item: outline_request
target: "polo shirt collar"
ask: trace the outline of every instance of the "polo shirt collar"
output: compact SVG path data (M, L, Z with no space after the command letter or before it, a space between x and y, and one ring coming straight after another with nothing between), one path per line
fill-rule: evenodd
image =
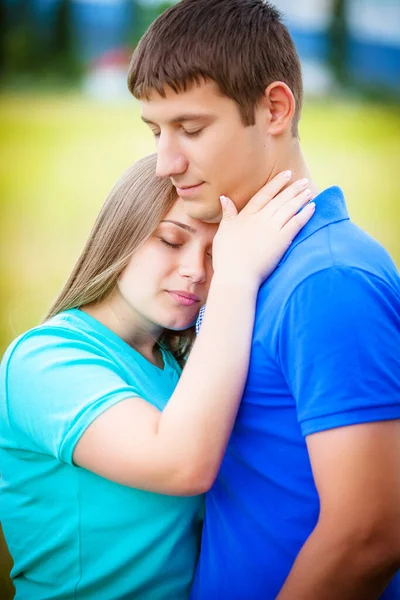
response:
M312 200L316 205L316 209L314 214L310 220L298 234L290 247L291 250L307 238L317 231L330 224L350 219L347 209L343 192L338 186L333 186L323 191Z
M311 200L316 203L316 209L314 214L309 221L298 234L281 260L278 266L282 265L295 247L319 230L330 224L350 219L342 190L337 186L333 186L323 191Z

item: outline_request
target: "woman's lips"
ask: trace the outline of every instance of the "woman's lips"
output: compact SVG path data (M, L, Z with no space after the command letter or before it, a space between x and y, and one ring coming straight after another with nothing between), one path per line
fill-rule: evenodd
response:
M199 302L200 299L195 295L187 292L182 291L178 291L172 290L174 291L167 291L168 294L179 304L183 306L191 306Z

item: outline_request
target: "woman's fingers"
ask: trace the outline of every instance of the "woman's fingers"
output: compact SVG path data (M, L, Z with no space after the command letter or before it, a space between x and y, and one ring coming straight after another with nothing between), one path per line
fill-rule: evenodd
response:
M310 202L299 212L289 219L283 227L282 226L281 232L287 237L288 247L290 244L303 227L304 227L314 214L316 206L314 202Z
M284 186L288 184L292 175L291 171L284 171L277 175L260 189L248 202L241 212L247 214L256 213L270 203L273 198L281 191Z
M280 173L260 189L255 195L241 211L244 215L249 214L254 214L263 210L271 217L284 205L291 202L304 192L307 186L308 180L304 178L296 181L284 188L289 182L291 175L291 171L285 171Z
M307 179L303 178L294 182L278 194L267 204L263 210L270 216L274 215L280 208L289 202L291 202L306 190L308 183Z
M221 224L234 217L237 216L238 212L236 207L232 200L228 197L223 195L220 196L220 200L222 211L222 217Z
M293 198L288 198L285 203L278 207L274 213L272 218L279 229L283 228L289 220L297 214L310 200L312 195L311 190L307 188L299 193L298 195Z
M293 240L315 212L315 203L308 203L312 195L305 180L297 181L276 195L276 191L285 185L285 174L279 174L253 198L245 208L238 214L235 205L227 197L221 197L223 217L214 240L213 264L215 273L222 273L224 277L232 281L243 281L246 285L259 285L276 267Z

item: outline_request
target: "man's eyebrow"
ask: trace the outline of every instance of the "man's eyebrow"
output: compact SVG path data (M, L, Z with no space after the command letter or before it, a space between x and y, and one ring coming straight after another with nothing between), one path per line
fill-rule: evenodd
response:
M175 117L169 121L170 124L174 124L181 123L189 121L196 121L201 120L208 121L212 119L212 116L210 115L198 113L185 113L187 114L182 114ZM147 120L144 116L140 116L143 122L149 125L157 125L152 121L148 119Z
M196 229L193 228L186 224L173 220L169 220L165 219L167 220L162 220L161 223L171 223L181 228L190 233L194 234L196 233Z

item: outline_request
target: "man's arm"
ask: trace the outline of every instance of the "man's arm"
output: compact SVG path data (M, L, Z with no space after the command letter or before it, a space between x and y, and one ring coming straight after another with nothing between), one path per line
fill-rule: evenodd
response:
M305 542L279 595L277 600L376 600L400 566L400 293L398 274L382 253L382 277L365 270L344 265L335 257L337 264L313 274L300 284L286 305L279 342L279 355L283 371L296 402L299 423L307 444L311 465L320 502L320 515L316 526Z
M301 550L279 595L276 600L377 600L400 566L400 421L384 421L337 428L307 436L307 444L316 485L320 499L320 513L317 525Z

